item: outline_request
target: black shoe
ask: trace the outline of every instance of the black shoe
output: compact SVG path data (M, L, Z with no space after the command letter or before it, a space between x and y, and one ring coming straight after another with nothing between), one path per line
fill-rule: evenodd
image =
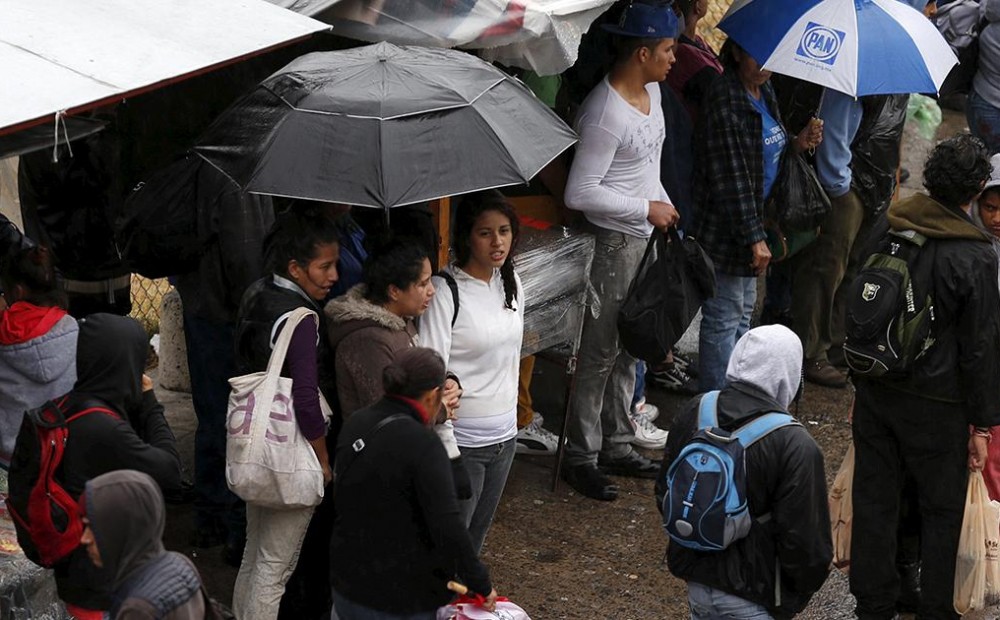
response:
M698 376L697 367L690 358L682 354L676 349L676 348L672 348L672 355L675 366L688 375L695 378Z
M594 465L587 464L576 466L567 466L563 468L562 477L574 490L587 497L603 501L612 501L618 498L618 488L614 483L602 474L600 470Z
M664 364L657 366L651 366L647 369L646 378L647 382L661 389L689 396L697 395L699 391L697 383L689 374L682 370L676 362L672 364Z
M916 613L919 609L921 599L920 578L920 562L913 562L911 563L901 563L896 565L896 569L900 579L900 592L896 602L896 610L901 613Z
M633 451L626 456L618 458L609 458L599 457L598 466L603 472L609 475L655 479L659 472L661 463L645 457Z

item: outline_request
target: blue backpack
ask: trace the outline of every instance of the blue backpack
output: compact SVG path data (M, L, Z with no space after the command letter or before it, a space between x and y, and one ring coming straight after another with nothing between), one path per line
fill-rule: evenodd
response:
M752 520L748 509L745 458L745 450L754 443L779 428L798 424L790 414L775 412L764 414L731 433L718 428L717 402L719 391L711 391L702 396L698 416L698 430L673 461L666 474L668 490L664 497L662 508L663 524L673 543L700 551L717 551L725 549L734 541L748 535Z

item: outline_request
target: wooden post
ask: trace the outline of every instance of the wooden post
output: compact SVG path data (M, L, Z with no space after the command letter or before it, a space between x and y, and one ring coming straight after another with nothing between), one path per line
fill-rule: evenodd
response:
M437 233L439 238L438 259L437 269L442 269L448 265L449 255L451 216L451 206L450 197L444 197L430 203L436 222Z

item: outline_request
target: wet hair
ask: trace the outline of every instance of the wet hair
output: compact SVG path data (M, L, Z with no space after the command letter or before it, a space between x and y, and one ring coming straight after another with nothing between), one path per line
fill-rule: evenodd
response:
M278 215L264 241L264 248L266 267L272 273L283 276L288 276L288 263L292 260L304 267L316 256L320 246L339 242L339 233L334 221L318 209L310 208L292 208Z
M0 271L0 282L10 301L24 301L38 306L68 308L67 295L59 288L51 252L43 245L30 248L13 248L2 262L2 271ZM18 286L22 292L17 299L13 297Z
M931 153L923 167L924 185L931 197L948 207L957 208L967 204L981 192L985 181L989 179L991 172L988 149L981 140L969 134L959 134L938 144Z
M386 304L389 300L388 288L392 284L403 291L420 280L425 261L429 260L428 252L414 241L392 240L374 250L365 263L363 269L363 278L367 289L366 298L374 304Z
M446 377L446 368L441 356L435 351L429 348L413 347L397 353L392 363L383 370L383 388L387 394L415 399L434 389L443 387Z
M613 37L612 42L612 46L614 53L615 62L622 62L628 60L639 48L645 48L652 52L663 39L659 38L643 38L623 36L618 35Z
M461 267L467 264L471 258L471 237L476 220L484 213L494 211L504 215L510 221L512 240L506 259L500 269L505 295L505 307L513 310L513 302L517 297L517 288L514 273L514 253L519 237L519 219L513 208L503 195L496 189L465 195L458 205L453 240L457 265Z

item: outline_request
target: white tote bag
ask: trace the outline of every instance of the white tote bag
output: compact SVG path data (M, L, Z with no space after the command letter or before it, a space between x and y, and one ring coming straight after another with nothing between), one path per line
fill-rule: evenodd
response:
M267 370L236 377L229 380L231 387L227 416L226 477L229 488L248 503L273 508L300 508L318 505L324 494L324 480L321 466L311 445L301 433L295 418L291 379L280 376L292 335L297 325L308 316L316 317L316 313L302 306L290 313L272 350ZM331 411L321 392L319 398L324 417L329 420Z

